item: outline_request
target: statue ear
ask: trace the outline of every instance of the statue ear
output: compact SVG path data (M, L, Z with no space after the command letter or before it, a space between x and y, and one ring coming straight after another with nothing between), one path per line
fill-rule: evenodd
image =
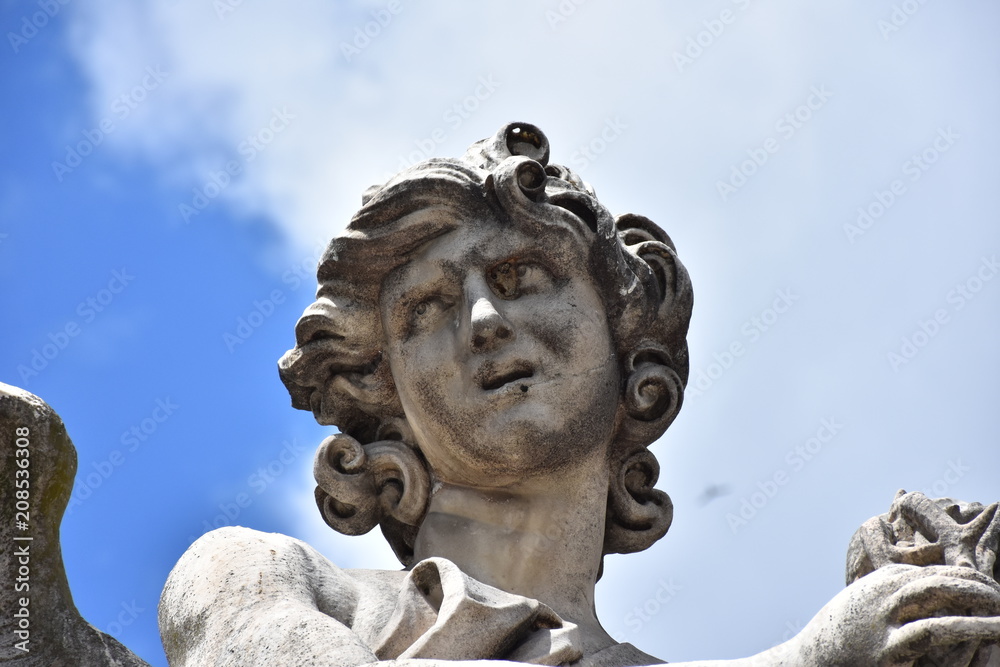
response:
M668 312L674 305L679 295L690 289L689 279L684 268L679 263L674 245L669 236L653 222L644 216L633 214L624 214L615 219L615 223L623 244L627 246L630 252L640 259L648 269L658 292L661 310Z
M617 438L620 442L647 446L663 434L679 412L683 399L684 386L678 374L673 370L669 354L663 347L647 341L631 354L625 363L626 382L623 404L625 412Z

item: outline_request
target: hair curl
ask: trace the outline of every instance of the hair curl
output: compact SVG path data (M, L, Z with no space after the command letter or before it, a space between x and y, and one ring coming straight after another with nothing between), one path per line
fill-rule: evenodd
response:
M379 305L383 281L418 249L462 224L457 215L407 216L419 210L446 207L455 202L487 207L493 214L525 231L555 227L590 246L588 263L603 302L621 368L624 413L611 450L612 467L603 553L625 553L643 550L664 535L672 520L672 501L655 486L659 464L647 447L664 432L679 411L688 375L687 331L693 302L690 280L668 235L647 217L629 214L614 218L597 199L593 189L566 167L549 163L549 142L539 129L526 123L509 123L490 138L474 143L460 159L434 158L414 165L364 193L362 206L343 233L331 241L318 267L318 295L296 324L296 346L279 360L279 372L296 408L312 411L318 423L338 426L341 433L324 440L315 458L316 500L326 523L345 534L364 534L378 524L403 565L412 563L414 537L426 511L430 482L427 466L410 432L383 350L385 344Z

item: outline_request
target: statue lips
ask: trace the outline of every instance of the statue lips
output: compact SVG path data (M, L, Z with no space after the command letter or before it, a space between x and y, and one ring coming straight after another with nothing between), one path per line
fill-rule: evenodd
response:
M498 363L491 361L485 361L475 374L474 379L476 383L484 392L497 393L505 389L509 389L522 380L533 378L535 374L535 368L531 363L524 360L513 360L506 362ZM530 383L519 383L521 392L527 392Z

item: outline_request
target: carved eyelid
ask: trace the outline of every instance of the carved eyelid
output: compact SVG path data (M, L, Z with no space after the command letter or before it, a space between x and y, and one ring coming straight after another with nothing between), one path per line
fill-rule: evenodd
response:
M412 314L414 310L418 305L436 300L447 301L447 288L450 283L446 275L439 272L434 275L404 287L396 298L396 307L404 312Z
M419 307L436 301L442 304L441 312L446 312L454 303L438 294L432 293L424 293L418 296L404 295L400 300L400 314L402 318L402 340L407 342L420 328L423 317L427 312L421 313L417 311Z
M544 259L531 255L526 256L514 256L496 263L486 270L485 274L490 288L499 297L507 300L519 298L522 294L522 290L531 290L538 286L537 274L532 281L531 269L537 270L543 278L543 282L550 283L554 285L559 282L559 277L550 267L550 263ZM527 284L521 284L525 279L529 280Z
M432 293L419 299L414 302L414 308L428 304L441 305L446 308L450 307L454 305L454 300L440 293Z

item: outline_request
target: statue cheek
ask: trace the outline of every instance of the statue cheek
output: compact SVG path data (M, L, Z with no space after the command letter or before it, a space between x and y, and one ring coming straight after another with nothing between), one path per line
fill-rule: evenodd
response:
M433 355L415 356L408 365L405 383L407 392L414 403L435 408L436 410L455 409L458 401L464 392L459 383L460 378L455 369L455 365L451 360Z
M557 310L541 321L534 331L535 338L544 346L570 364L589 367L593 367L596 360L605 356L610 348L610 339L605 325L590 318L580 317L578 312L565 312Z

